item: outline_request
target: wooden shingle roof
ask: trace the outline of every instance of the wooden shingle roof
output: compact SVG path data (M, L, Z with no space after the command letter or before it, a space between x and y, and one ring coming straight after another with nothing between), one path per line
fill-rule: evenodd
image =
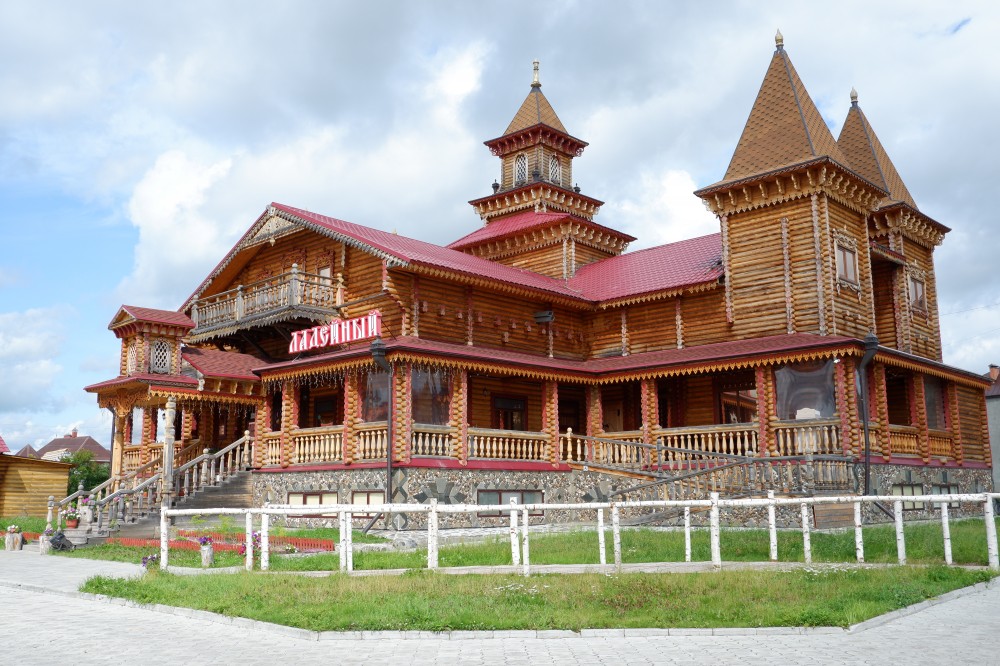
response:
M852 104L837 142L852 167L858 174L888 191L891 195L882 203L903 202L915 209L918 209L909 191L857 102L857 95L852 90Z
M827 155L844 166L849 164L798 75L780 42L773 56L745 127L722 182L739 179Z
M542 94L540 85L536 87L533 86L504 133L506 135L526 129L539 124L547 125L564 133L568 133L555 111L543 93Z

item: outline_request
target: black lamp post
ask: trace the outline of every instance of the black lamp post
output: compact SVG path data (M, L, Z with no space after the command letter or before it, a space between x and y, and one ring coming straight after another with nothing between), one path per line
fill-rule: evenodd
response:
M877 351L879 344L878 338L870 332L864 339L865 351L858 368L860 375L860 402L864 436L865 456L864 495L870 495L870 442L868 396L867 368Z
M379 368L388 374L388 387L389 391L387 409L386 478L386 502L392 504L392 463L393 429L393 367L386 359L386 346L379 336L371 342L370 349L373 360ZM386 512L386 525L389 526L390 514Z

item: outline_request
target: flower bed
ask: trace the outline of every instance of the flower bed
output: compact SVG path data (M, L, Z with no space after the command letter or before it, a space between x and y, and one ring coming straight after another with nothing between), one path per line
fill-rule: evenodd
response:
M276 549L291 545L295 547L299 552L310 552L335 551L336 541L332 539L299 537L280 535L269 535L269 546ZM231 542L242 543L245 539L244 534L239 534L211 532L207 533L193 530L179 530L178 535L184 537L197 538L201 536L210 536L217 546L221 542Z

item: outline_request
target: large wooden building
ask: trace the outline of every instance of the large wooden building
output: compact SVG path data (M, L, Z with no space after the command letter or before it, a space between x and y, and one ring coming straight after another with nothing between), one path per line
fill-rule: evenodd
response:
M573 187L573 164L588 144L568 133L535 78L522 105L500 137L484 142L501 165L491 192L470 202L483 224L444 247L273 202L176 312L123 306L109 326L122 343L118 377L86 388L118 415L112 471L122 476L158 460L163 435L157 414L176 404L176 465L252 432L253 495L258 503L379 503L385 499L387 450L392 462L393 502L581 501L599 499L660 479L642 492L671 496L734 483L733 471L751 459L781 462L767 469L778 491L813 492L826 488L860 492L866 440L870 450L871 488L885 493L968 491L990 487L990 456L982 377L942 364L934 253L949 229L920 212L853 94L842 132L834 139L779 42L724 178L695 192L720 220L716 234L628 253L631 236L596 221L602 202ZM372 338L383 341L387 373L372 356ZM879 344L865 357L870 332Z

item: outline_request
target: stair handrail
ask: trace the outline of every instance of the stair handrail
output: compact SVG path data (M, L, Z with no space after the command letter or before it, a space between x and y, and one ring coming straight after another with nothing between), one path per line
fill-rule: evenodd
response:
M141 500L130 504L126 498L139 495L149 488L154 486L154 491L150 495L148 508L152 508L161 492L160 483L163 474L159 472L131 488L120 488L106 497L96 502L94 507L95 521L98 531L102 529L105 509L108 508L108 522L111 522L111 510L117 503L119 507L118 516L119 520L123 521L141 512Z
M214 453L205 452L188 462L175 468L173 475L173 492L179 496L181 490L192 491L210 484L218 475L221 481L231 477L240 465L221 465L219 461L225 462L225 458L241 447L240 464L249 464L249 453L253 443L253 439L247 429L243 436Z

